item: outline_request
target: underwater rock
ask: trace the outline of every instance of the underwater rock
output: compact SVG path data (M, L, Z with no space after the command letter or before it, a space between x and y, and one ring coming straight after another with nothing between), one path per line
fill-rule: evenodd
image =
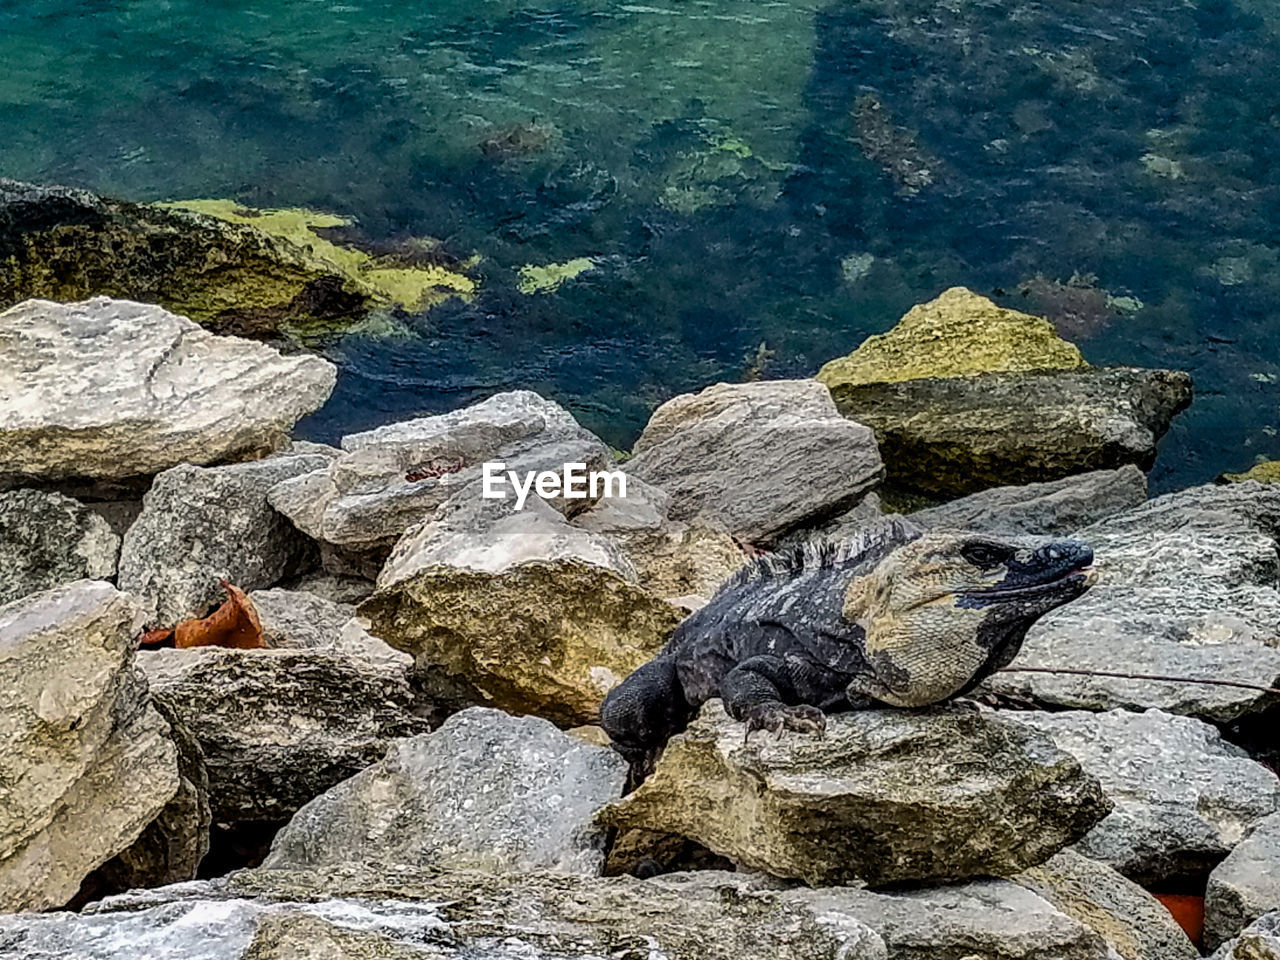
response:
M1280 681L1280 649L1275 646L1276 624L1280 622L1280 592L1277 588L1277 541L1280 537L1280 485L1249 483L1198 487L1164 496L1080 530L1077 535L1094 546L1100 580L1085 596L1043 617L1030 632L1010 672L999 672L983 683L986 689L1052 706L1091 710L1158 708L1223 724L1269 709L1278 699L1259 691L1225 686L1016 672L1018 666L1085 669L1238 681L1272 687Z
M276 837L263 865L264 869L302 869L360 862L503 873L543 870L558 874L599 875L604 862L606 831L592 821L598 809L622 792L627 763L610 748L590 745L535 717L513 717L495 709L470 708L450 717L437 731L396 742L380 762L332 788L302 808Z
M565 283L595 268L595 261L589 257L580 257L561 263L554 263L538 266L530 264L522 266L519 270L517 287L521 293L528 295L551 293L558 289Z
M83 303L60 304L35 299L0 313L0 380L10 384L0 418L0 481L57 480L82 477L111 480L154 474L183 462L204 464L259 455L278 447L297 420L320 407L332 391L337 374L333 365L315 356L285 356L265 345L210 334L189 320L158 307L96 297Z
M825 739L790 734L776 742L762 735L744 742L743 725L730 720L718 700L710 703L686 732L671 739L651 776L635 792L601 812L603 823L684 835L742 866L817 885L864 881L870 885L954 881L976 876L1007 875L1037 864L1081 837L1112 810L1097 780L1043 734L1006 719L949 707L918 711L872 710L829 715Z
M871 431L840 416L825 389L811 380L720 384L670 399L656 410L634 448L634 456L624 464L626 472L664 490L670 497L670 516L678 521L704 517L722 522L732 535L751 543L768 544L791 530L846 512L880 481L884 469Z
M180 789L178 755L165 721L150 702L145 684L135 670L135 638L142 619L133 600L106 583L85 580L50 590L0 607L0 782L4 785L0 814L0 911L42 910L61 907L73 898L87 874L133 844Z
M43 590L82 579L107 580L115 576L121 541L104 518L73 499L57 493L28 489L0 493L0 605Z
M1280 814L1274 814L1257 823L1247 838L1235 847L1210 875L1205 897L1205 946L1212 950L1227 940L1237 936L1249 925L1268 912L1280 910Z
M864 94L856 100L852 111L857 142L865 157L880 167L893 183L897 194L908 197L914 196L938 179L941 163L937 158L930 155L919 145L917 135L894 122L879 97L874 94Z

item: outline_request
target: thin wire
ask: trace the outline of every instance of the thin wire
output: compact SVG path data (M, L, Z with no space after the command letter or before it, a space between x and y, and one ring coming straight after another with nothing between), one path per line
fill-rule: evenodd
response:
M1192 683L1249 689L1280 696L1280 688L1272 687L1240 681L1147 674L1140 674L1066 668L1028 667L1007 667L998 672L1027 672L1049 674L1060 674L1181 683Z

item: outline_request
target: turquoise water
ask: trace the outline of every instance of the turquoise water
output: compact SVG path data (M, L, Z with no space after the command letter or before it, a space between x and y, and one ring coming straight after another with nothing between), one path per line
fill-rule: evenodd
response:
M1179 367L1197 376L1198 399L1166 440L1152 482L1159 489L1208 479L1280 452L1280 86L1280 6L1275 0L1170 2L864 2L707 0L397 3L0 0L0 176L77 185L136 200L230 197L253 206L308 206L350 215L371 243L431 235L460 259L479 255L480 295L401 319L398 337L350 337L326 346L343 370L334 400L304 428L321 439L397 417L453 407L499 388L525 385L561 399L613 444L627 446L658 401L718 379L806 375L947 286L963 283L1008 305L1049 312L1092 362ZM595 268L549 293L521 293L519 268L591 257Z

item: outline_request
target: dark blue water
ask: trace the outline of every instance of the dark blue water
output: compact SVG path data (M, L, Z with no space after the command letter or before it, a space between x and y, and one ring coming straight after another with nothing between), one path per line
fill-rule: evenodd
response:
M614 444L627 446L657 402L718 379L807 375L949 285L964 284L1007 304L1050 314L1093 362L1186 368L1197 377L1198 399L1166 439L1152 482L1158 490L1199 481L1280 453L1280 88L1280 3L1252 2L924 2L920 0L604 3L246 1L0 2L0 176L77 185L137 200L228 197L252 206L304 206L351 215L371 242L434 236L457 258L479 255L480 294L399 320L407 334L392 338L352 337L326 346L344 369L333 401L305 426L318 439L415 413L446 409L501 388L526 386L559 398ZM546 294L521 292L519 268L591 257L596 267Z

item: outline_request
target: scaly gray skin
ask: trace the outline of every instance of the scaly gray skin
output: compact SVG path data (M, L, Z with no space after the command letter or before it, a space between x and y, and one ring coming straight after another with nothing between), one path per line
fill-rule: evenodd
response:
M600 722L616 748L632 765L631 787L639 784L670 737L683 730L705 701L720 696L728 712L748 728L824 732L826 712L882 706L919 707L962 695L1015 658L1029 628L1043 614L1082 595L1095 580L1092 549L1082 541L1027 537L1007 538L953 531L925 532L898 517L875 524L852 541L808 546L791 554L762 557L727 582L709 603L684 621L661 652L612 691L601 706Z

